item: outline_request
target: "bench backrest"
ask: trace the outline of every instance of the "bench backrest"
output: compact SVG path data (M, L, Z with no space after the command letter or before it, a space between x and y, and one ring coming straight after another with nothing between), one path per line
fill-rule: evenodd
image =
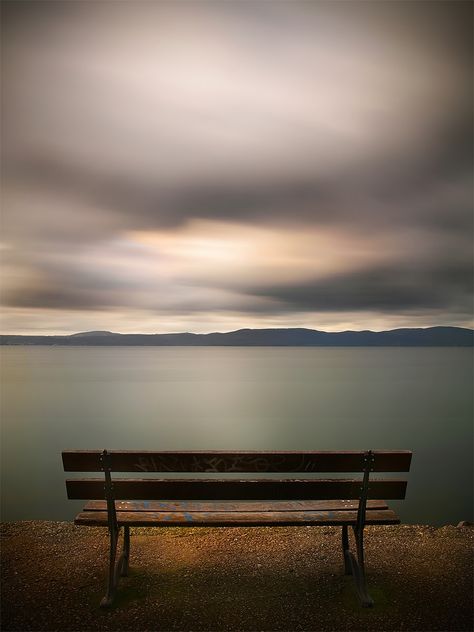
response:
M62 453L64 470L70 472L103 472L110 485L107 492L103 478L90 478L68 479L66 485L69 499L106 499L111 493L116 500L290 500L362 499L404 499L406 490L406 480L368 480L371 472L409 472L412 455L411 451L343 451L339 452L291 451L266 452L246 451L188 451L184 452L69 450ZM283 476L268 478L259 476L252 479L224 478L220 479L186 478L110 478L112 472L141 473L145 472L189 474L194 473L223 473L227 474L250 473L260 474L277 473ZM305 473L359 473L358 477L343 479L304 478Z

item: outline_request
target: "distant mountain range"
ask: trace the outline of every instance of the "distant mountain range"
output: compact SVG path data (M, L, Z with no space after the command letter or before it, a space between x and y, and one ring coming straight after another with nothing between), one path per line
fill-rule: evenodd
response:
M55 345L78 346L322 346L326 347L367 346L443 346L468 347L473 346L474 333L471 329L455 327L433 327L429 328L406 328L380 332L364 331L347 331L334 333L302 328L276 329L245 329L224 333L195 334L191 333L156 334L122 334L105 331L94 331L65 335L42 336L4 335L0 336L0 345Z

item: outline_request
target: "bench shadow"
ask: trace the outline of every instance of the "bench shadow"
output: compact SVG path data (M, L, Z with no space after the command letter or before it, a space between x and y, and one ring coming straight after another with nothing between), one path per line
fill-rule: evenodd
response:
M157 612L163 628L175 629L178 621L180 630L221 630L222 622L226 621L226 630L264 630L381 629L392 630L404 628L413 630L421 628L411 627L405 612L415 606L422 619L430 620L430 599L420 600L420 578L404 577L402 582L396 572L368 574L369 591L375 602L374 608L361 608L352 577L343 575L342 569L320 567L316 564L314 570L299 571L296 567L285 572L246 568L227 574L220 567L207 565L203 568L170 568L157 571L131 569L129 577L121 578L114 606L104 612L133 609L137 602L143 606L145 602L153 607L140 609L151 614L149 621L140 621L145 626L155 621ZM452 630L449 613L450 605L446 604L446 623L438 622L438 629ZM97 591L95 597L97 606L101 596Z

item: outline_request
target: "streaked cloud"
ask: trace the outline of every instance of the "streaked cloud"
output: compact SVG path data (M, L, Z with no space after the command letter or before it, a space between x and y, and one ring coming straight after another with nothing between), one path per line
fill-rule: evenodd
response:
M335 329L358 323L376 328L401 324L469 324L472 316L469 285L472 279L472 67L471 4L467 2L207 2L37 2L4 2L4 65L3 276L4 330L22 332L100 328L139 331L211 330L229 326L308 326Z

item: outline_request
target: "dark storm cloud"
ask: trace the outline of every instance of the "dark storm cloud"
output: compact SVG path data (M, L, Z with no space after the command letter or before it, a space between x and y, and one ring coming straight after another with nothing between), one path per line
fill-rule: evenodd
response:
M442 146L427 155L400 157L399 161L383 161L364 169L355 166L351 172L334 173L331 177L281 178L273 180L190 183L172 187L125 175L103 173L99 170L43 157L35 158L12 169L11 178L41 192L53 189L67 199L109 210L111 220L104 230L147 229L176 228L195 218L213 219L221 221L261 223L279 221L289 223L350 223L357 229L387 223L400 227L421 225L427 228L466 231L472 226L472 156L466 151L473 125L467 122L458 150L444 155ZM86 238L91 238L95 226L84 223L83 228ZM440 199L435 196L443 185L449 188L449 194ZM80 229L74 237L81 240Z
M430 310L441 310L469 316L472 306L473 269L471 261L458 259L451 261L406 261L375 265L322 278L289 283L244 284L235 279L225 285L233 291L235 299L231 305L225 297L213 301L213 309L217 312L241 310L256 314L310 312L378 312L382 314L420 312L429 314ZM145 284L141 287L136 283L116 282L106 277L87 275L79 268L55 269L51 266L42 270L32 285L7 293L4 297L4 304L15 307L91 310L112 309L129 305L134 294L145 296L143 307L159 312L192 310L198 312L207 310L210 302L199 298L206 289L198 283L187 280L180 281L186 294L169 305L160 301L160 294L167 291L166 286L154 288L153 294ZM194 299L190 297L190 291L197 289Z
M15 166L11 175L12 179L29 183L31 187L43 190L54 188L67 198L78 198L82 203L98 205L116 213L117 230L124 227L147 229L174 228L196 218L215 219L234 222L251 222L272 221L279 214L290 220L312 219L318 221L330 219L338 221L334 207L328 207L336 197L333 183L318 180L316 176L307 180L255 182L213 182L197 184L184 184L175 188L155 184L152 180L148 181L112 174L104 174L89 168L48 159L44 156ZM288 216L289 204L292 208L292 216ZM346 209L340 209L340 213L344 213Z
M98 310L124 304L124 300L112 301L110 290L105 294L91 290L82 290L76 287L69 288L66 286L56 285L54 277L44 283L38 282L35 285L6 293L3 299L3 303L6 307L25 308L57 309L76 310Z
M427 310L431 308L452 310L457 309L469 316L472 306L471 296L473 280L472 266L470 262L443 265L439 263L424 264L419 262L411 265L402 262L398 265L374 267L296 284L276 284L251 288L249 292L276 300L289 311L297 311L301 310L321 312L330 311L379 311L384 313L405 312L412 310Z
M98 269L96 273L69 265L63 261L58 260L48 261L48 255L23 257L19 269L23 271L23 280L15 286L2 289L2 303L9 307L82 310L96 310L126 305L127 290L134 289L122 279L105 278ZM18 259L7 254L3 259L4 265L13 267Z

